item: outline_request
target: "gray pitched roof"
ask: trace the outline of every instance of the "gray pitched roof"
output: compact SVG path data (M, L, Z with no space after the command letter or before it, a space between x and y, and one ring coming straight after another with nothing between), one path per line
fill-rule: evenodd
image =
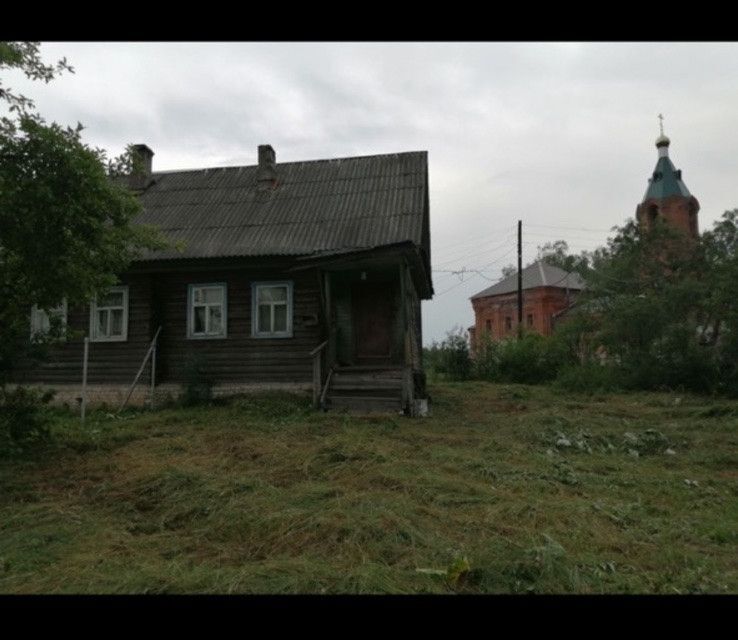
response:
M522 285L524 290L546 286L579 290L586 286L580 276L576 273L570 273L543 261L537 261L522 270ZM472 296L471 299L516 292L518 285L517 272L501 280L494 285Z
M410 241L429 250L427 211L427 151L380 155L276 164L276 187L264 193L257 188L258 165L236 167L152 173L153 183L139 196L144 210L135 222L158 226L171 241L185 243L183 251L170 250L144 253L142 260L239 256L300 255L368 248Z

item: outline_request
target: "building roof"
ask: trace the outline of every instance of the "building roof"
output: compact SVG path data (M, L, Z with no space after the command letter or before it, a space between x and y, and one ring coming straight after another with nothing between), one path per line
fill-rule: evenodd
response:
M660 136L656 144L659 149L659 157L655 168L648 185L643 201L653 198L658 199L664 198L675 195L687 197L691 195L681 178L681 170L677 170L668 155L669 139L664 136Z
M584 282L577 273L571 273L542 261L537 261L522 270L522 285L524 290L540 287L553 287L580 290L585 288ZM512 275L504 278L494 285L472 296L471 299L479 298L510 293L518 290L518 276L517 272Z
M266 189L259 183L259 165L151 173L151 183L139 196L144 209L135 222L159 227L170 240L184 245L181 251L173 249L142 254L143 260L248 256L307 255L364 249L410 241L425 250L429 260L427 151L310 161L275 163L275 183Z

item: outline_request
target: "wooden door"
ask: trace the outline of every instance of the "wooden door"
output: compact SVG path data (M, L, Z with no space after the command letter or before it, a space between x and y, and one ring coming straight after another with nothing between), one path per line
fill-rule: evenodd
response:
M392 332L394 288L390 282L382 282L368 283L362 282L354 285L352 289L352 309L356 360L360 363L388 362L391 355L391 338Z

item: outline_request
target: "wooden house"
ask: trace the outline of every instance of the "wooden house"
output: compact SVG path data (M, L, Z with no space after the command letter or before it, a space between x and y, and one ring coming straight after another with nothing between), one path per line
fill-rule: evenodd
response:
M271 145L258 146L258 165L190 170L152 171L153 152L145 145L135 146L142 168L126 180L144 206L137 223L157 226L174 244L170 249L142 254L108 293L83 308L60 309L69 328L89 337L88 381L91 399L116 404L133 380L158 330L155 371L156 393L176 395L193 361L197 361L218 395L260 388L312 389L315 405L414 412L416 401L426 394L422 363L421 301L433 295L431 275L427 151L296 162L278 163ZM82 375L83 338L71 332L68 339L54 348L50 361L22 373L22 380L56 388L63 399L78 397ZM144 403L153 367L148 366L134 399ZM44 316L34 311L33 327L44 328Z

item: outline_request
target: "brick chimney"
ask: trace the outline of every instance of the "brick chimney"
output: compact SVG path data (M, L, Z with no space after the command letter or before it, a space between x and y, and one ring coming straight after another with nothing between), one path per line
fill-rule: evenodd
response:
M137 144L132 146L134 160L139 166L134 169L134 173L138 173L150 177L152 172L152 161L154 153L146 144Z
M276 186L277 179L276 168L276 155L274 150L271 145L258 145L258 162L257 185L258 191L266 191L273 190Z
M131 188L144 189L151 183L152 169L152 161L154 153L147 145L143 144L132 145L132 150L134 165L130 179Z

